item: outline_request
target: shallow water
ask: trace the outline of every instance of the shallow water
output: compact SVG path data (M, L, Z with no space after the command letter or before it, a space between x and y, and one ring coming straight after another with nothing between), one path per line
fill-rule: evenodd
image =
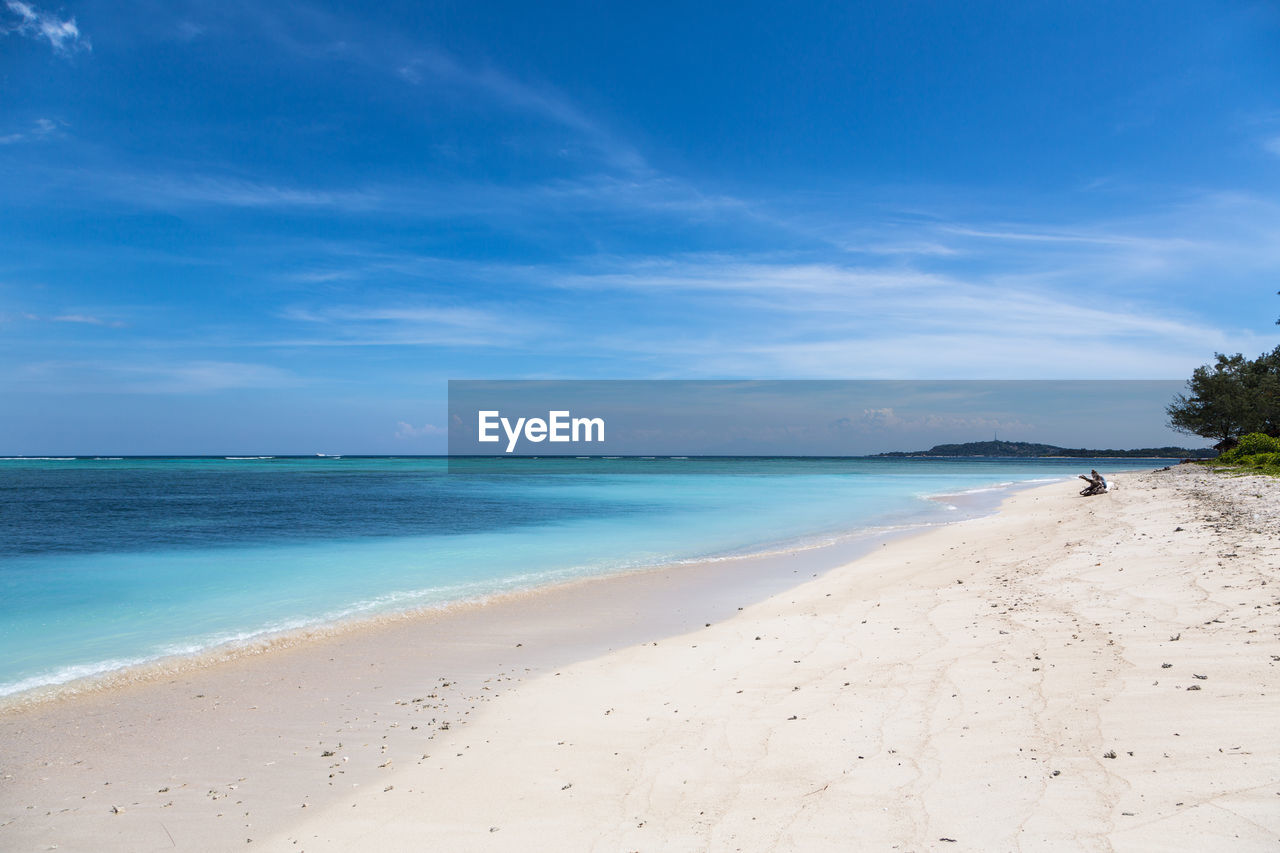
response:
M0 696L307 625L442 604L592 575L776 549L814 546L871 528L934 523L958 516L954 507L927 497L1068 477L1097 466L1109 471L1162 464L1156 461L1118 460L699 459L526 460L499 473L451 474L442 458L221 458L0 460Z

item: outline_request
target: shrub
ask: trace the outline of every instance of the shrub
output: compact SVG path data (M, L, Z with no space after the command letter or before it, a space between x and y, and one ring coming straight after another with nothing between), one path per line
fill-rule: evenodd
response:
M1280 453L1280 438L1272 437L1263 433L1251 433L1242 437L1237 445L1219 456L1220 461L1235 463L1246 462L1246 457L1250 457L1260 454L1269 454Z
M1236 446L1221 454L1213 463L1224 463L1248 470L1271 475L1280 475L1280 438L1275 438L1263 433L1251 433L1242 437Z
M1242 463L1254 468L1265 471L1280 470L1280 452L1272 452L1270 453L1264 453L1254 454L1245 458Z
M1273 437L1262 433L1252 433L1243 437L1237 449L1248 456L1260 453L1275 453L1280 452L1280 438Z

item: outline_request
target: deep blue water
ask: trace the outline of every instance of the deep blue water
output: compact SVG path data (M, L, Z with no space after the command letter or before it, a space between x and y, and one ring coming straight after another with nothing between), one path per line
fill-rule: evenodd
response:
M1162 464L1138 460L686 459L536 460L506 466L500 474L451 474L443 458L235 458L0 460L0 696L281 630L353 616L439 604L588 575L827 540L858 529L945 520L956 513L925 497L1024 481L1071 477L1096 466L1109 471Z

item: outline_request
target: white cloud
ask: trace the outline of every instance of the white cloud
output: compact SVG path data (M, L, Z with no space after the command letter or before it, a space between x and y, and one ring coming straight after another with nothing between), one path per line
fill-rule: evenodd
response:
M1001 430L1012 431L1033 429L1032 425L1016 418L998 418L979 416L925 414L915 415L903 415L890 408L865 409L859 414L838 419L832 426L836 430L850 430L862 433L962 431L972 434L994 433Z
M7 26L8 32L15 32L33 38L46 40L56 53L67 55L77 50L91 50L91 43L81 34L74 17L63 20L52 13L45 12L22 0L5 0L6 7L16 20L11 19Z
M1092 258L1055 271L1056 280L1048 285L1037 275L843 266L836 263L793 263L693 257L618 264L619 268L567 274L554 281L568 289L596 291L598 299L647 299L665 306L660 319L638 322L620 334L601 333L576 343L581 351L611 352L620 359L682 366L672 375L843 378L1166 378L1184 375L1215 351L1259 350L1266 345L1262 333L1227 327L1198 317L1158 293L1154 299L1120 287L1101 296L1079 288L1094 275Z
M514 184L425 180L394 183L371 182L337 186L298 185L223 174L176 174L121 170L101 172L84 169L51 167L47 170L63 180L74 180L85 192L145 207L165 209L192 206L223 206L232 208L318 210L340 213L368 213L449 221L476 220L493 229L527 230L533 222L539 227L551 227L551 217L605 215L615 219L734 224L746 222L787 229L787 223L765 220L761 212L731 195L704 193L685 181L651 174L619 176L597 173L570 178Z
M192 360L167 363L114 363L98 361L52 361L28 364L10 373L7 383L20 385L29 390L63 393L80 392L108 392L146 394L202 393L238 389L263 389L298 386L304 381L289 371L269 365L230 361Z
M1048 230L987 229L959 226L946 226L941 230L961 236L983 238L998 241L1011 241L1037 243L1056 243L1130 247L1161 249L1191 245L1192 241L1182 238L1160 238L1142 237L1120 233L1077 231L1066 229Z
M68 314L51 317L51 321L56 322L116 327L122 327L125 325L118 321L110 321L95 316L82 314Z
M21 316L25 320L36 322L52 322L100 326L104 327L121 328L127 326L124 322L106 319L93 315L81 313L70 313L51 316L43 316L25 311Z
M195 361L168 367L148 367L140 369L142 373L154 377L154 385L148 390L201 392L239 388L273 388L298 384L297 379L289 372L273 366L235 362L211 361Z
M110 188L139 201L151 201L161 204L212 204L249 208L340 208L350 210L362 210L377 206L378 194L363 190L333 190L291 187L230 178L210 177L183 178L162 176L152 177L122 175Z
M645 160L636 150L609 132L598 122L590 117L567 97L548 85L539 85L519 80L493 66L469 67L445 52L438 50L419 50L413 58L395 67L396 74L411 84L419 85L427 78L486 96L506 108L540 117L577 132L613 166L635 172L647 170Z
M708 253L646 257L601 254L537 265L472 262L340 244L311 250L298 281L404 282L401 295L382 289L365 305L296 308L285 316L321 332L288 343L313 346L473 346L540 353L530 372L570 363L596 375L667 377L960 378L1163 378L1183 376L1217 351L1259 352L1272 346L1251 311L1230 306L1270 299L1273 289L1256 287L1280 268L1280 206L1254 197L1214 195L1117 222L1020 223L1019 227L938 217L877 229L860 222L859 245L928 248L921 253L813 250L784 253ZM417 286L449 280L455 294L502 291L527 297L519 307L484 304L423 305Z
M228 3L234 22L226 24L226 30L250 27L293 55L313 60L349 62L398 78L412 85L459 93L468 100L553 124L574 132L576 144L609 167L633 173L648 171L643 155L576 104L570 97L545 81L520 79L491 62L467 61L436 45L424 44L393 27L379 27L368 16L342 16L309 4Z
M36 141L48 137L59 129L60 123L47 118L36 118L29 130L0 136L0 145L12 144L24 141Z
M419 438L429 436L442 435L447 433L447 429L443 427L439 427L432 424L425 424L420 427L416 427L405 421L399 421L394 434L395 438L403 440Z
M365 346L495 347L508 348L521 346L531 339L548 331L544 323L505 313L473 307L395 305L296 307L282 313L285 319L313 326L321 330L322 334L265 342L269 346L322 346L326 347Z

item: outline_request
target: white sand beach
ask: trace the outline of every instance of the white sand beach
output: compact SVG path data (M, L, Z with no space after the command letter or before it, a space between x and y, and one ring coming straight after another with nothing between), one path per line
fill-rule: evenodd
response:
M1081 499L1075 485L1057 483L1014 494L996 514L888 542L869 555L684 634L628 635L626 647L528 652L521 638L550 638L594 596L597 633L607 634L611 596L628 595L617 579L514 606L525 621L466 614L471 634L422 619L320 639L253 657L0 714L5 767L0 799L0 846L5 849L382 851L439 850L1271 850L1280 840L1280 480L1227 477L1189 466L1118 476L1112 493Z

